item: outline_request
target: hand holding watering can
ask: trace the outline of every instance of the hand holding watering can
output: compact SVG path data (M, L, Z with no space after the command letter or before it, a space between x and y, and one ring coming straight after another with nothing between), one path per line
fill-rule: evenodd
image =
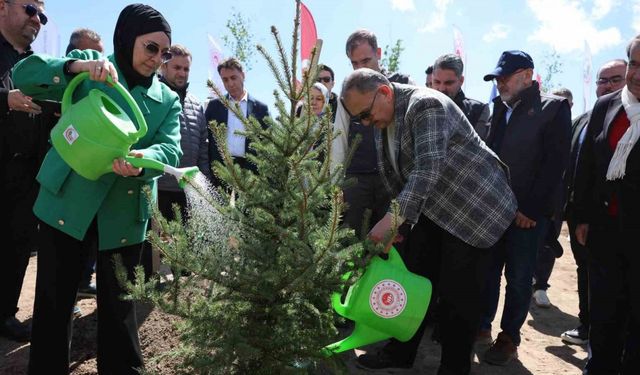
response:
M114 85L118 82L118 75L115 67L109 60L78 60L71 62L68 66L68 72L76 74L83 72L89 72L89 79L100 82L104 82L108 84L107 79L110 75Z
M89 72L89 77L88 78L95 81L104 83L111 86L118 83L118 75L115 67L109 60L76 60L69 64L68 69L69 73L74 73ZM118 158L113 161L113 172L124 177L137 176L142 173L142 168L137 168L133 166L129 162L122 158ZM143 158L143 153L132 150L128 155L138 158Z
M373 228L369 233L368 236L374 243L379 243L385 240L385 238L389 238L389 239L384 248L384 253L389 253L393 243L400 243L403 239L402 235L398 234L392 237L391 235L405 220L401 217L396 215L395 219L393 213L387 213Z

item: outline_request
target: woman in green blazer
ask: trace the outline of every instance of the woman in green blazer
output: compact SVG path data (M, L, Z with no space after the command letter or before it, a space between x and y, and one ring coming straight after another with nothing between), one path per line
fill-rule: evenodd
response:
M40 220L40 242L29 368L29 374L68 374L72 310L87 253L98 245L96 273L98 314L98 373L103 374L137 374L143 363L138 337L135 307L132 302L120 300L123 290L116 279L112 256L120 254L131 278L133 269L139 262L151 207L142 188L150 187L155 200L157 172L135 168L121 158L113 161L113 173L107 173L94 182L75 174L53 148L48 152L37 177L41 187L33 211ZM179 146L180 134L178 117L181 107L178 96L156 78L155 73L163 61L170 59L171 28L162 15L150 6L135 4L126 7L121 13L114 32L114 54L104 59L95 51L73 51L65 59L32 54L14 68L13 76L17 86L26 94L35 98L60 100L69 81L79 72L89 72L91 80L86 80L75 90L74 99L82 98L90 89L98 87L127 111L128 106L117 92L103 83L109 74L127 88L139 106L148 125L148 133L132 146L134 155L154 159L176 167L182 154Z

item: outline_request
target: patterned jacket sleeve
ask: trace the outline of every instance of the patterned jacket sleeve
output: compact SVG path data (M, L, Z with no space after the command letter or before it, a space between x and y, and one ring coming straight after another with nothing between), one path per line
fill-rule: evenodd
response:
M397 199L400 210L399 214L410 224L415 224L420 216L426 200L438 179L440 175L446 153L447 145L450 132L446 125L445 110L441 102L434 98L427 98L418 101L409 107L405 119L405 125L411 127L414 144L414 167Z

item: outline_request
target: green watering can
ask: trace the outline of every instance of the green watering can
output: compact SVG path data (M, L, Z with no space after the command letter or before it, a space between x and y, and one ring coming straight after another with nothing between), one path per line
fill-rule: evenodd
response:
M198 167L175 168L155 160L128 156L131 146L146 134L148 127L139 107L128 91L119 83L114 83L110 75L107 79L125 100L132 109L138 124L138 129L123 109L103 92L97 89L91 89L87 95L77 102L72 104L72 95L77 86L85 79L89 77L89 73L83 72L74 77L65 90L61 107L61 118L51 131L51 143L61 157L76 173L85 178L94 181L103 175L112 171L113 159L123 158L135 167L156 169L175 176L183 188L187 179L193 178L198 171Z
M350 336L324 348L324 353L328 355L338 353L387 339L392 337L404 342L412 338L417 331L425 316L430 300L432 292L432 285L428 279L408 271L396 249L392 247L388 255L388 261L376 256L371 261L363 275L348 291L344 303L341 302L341 293L335 293L332 297L332 303L334 310L342 316L355 322L355 328Z

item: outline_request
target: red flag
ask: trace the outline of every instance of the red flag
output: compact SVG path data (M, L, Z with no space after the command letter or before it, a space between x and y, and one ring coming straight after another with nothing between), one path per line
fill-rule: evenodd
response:
M314 19L308 8L301 2L300 16L301 44L300 52L301 54L301 59L303 67L309 63L312 51L317 39L317 33Z

